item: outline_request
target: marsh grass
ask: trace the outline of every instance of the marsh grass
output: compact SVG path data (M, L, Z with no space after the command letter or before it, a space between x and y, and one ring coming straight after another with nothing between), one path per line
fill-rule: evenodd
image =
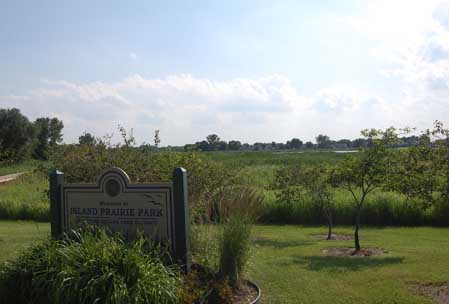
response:
M0 186L0 219L23 220L49 221L49 202L48 191L49 187L48 182L48 178L46 175L39 172L30 172L19 177L14 181Z
M229 193L227 184L235 184L230 175L239 183L258 190L264 197L264 206L260 222L266 223L299 224L314 225L326 223L321 213L311 201L304 200L290 204L276 200L275 192L271 187L275 172L280 167L279 163L286 164L299 161L310 162L337 162L345 155L331 152L280 153L266 152L213 152L208 153L180 155L181 153L159 155L159 160L153 162L166 164L166 169L153 169L168 176L174 164L186 167L189 171L189 198L192 218L203 220L209 208L209 212ZM449 204L443 202L426 209L418 201L408 200L401 194L377 190L371 194L363 208L361 216L361 225L418 226L425 225L448 226ZM49 163L38 163L40 170L26 174L14 182L0 186L0 219L15 219L45 221L49 221L48 173ZM335 206L335 225L352 225L354 221L353 201L349 193L339 190L334 190ZM72 159L69 152L66 170L79 177L84 176L89 181L87 167L91 170L88 162L79 155ZM133 181L149 181L151 176L141 175L142 168L134 170L129 171L134 172ZM216 196L217 189L224 189L219 197ZM217 164L209 159L222 162L224 164Z
M428 225L443 226L448 224L441 219L448 214L448 207L444 205L425 209L419 202L411 200L407 200L405 196L392 192L386 192L379 190L374 192L367 199L366 204L362 207L361 220L362 225L381 226L419 226ZM270 223L304 224L307 225L320 225L325 223L325 220L320 209L308 197L297 202L290 204L283 202L277 201L272 191L267 191L266 195L271 198L265 203L264 214L261 218L261 222ZM334 220L337 225L352 225L354 222L354 204L351 197L346 193L340 190L335 190L334 193L335 206L334 211Z
M207 157L213 160L222 162L226 165L237 167L249 167L273 165L277 166L294 164L299 162L310 163L320 163L324 162L331 163L335 163L344 159L345 157L344 153L337 153L330 151L290 151L292 152L284 151L279 152L257 151L248 151L244 152L242 151L234 152L230 151L224 152L215 151L213 152L201 152Z
M38 165L42 163L42 161L30 160L22 162L16 163L15 163L4 161L5 162L0 162L0 176L22 172L30 172L34 170Z

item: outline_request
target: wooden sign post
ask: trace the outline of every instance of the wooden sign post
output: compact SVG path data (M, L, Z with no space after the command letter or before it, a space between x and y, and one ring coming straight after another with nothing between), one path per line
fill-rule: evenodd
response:
M83 223L106 227L113 232L118 232L128 239L134 238L139 231L153 240L167 244L176 261L182 265L186 273L190 271L188 228L187 174L185 169L177 168L173 171L173 183L158 183L132 184L127 174L121 168L111 168L102 173L95 184L74 184L64 183L64 174L56 170L50 176L51 220L51 233L53 238L60 238L65 233L76 228Z

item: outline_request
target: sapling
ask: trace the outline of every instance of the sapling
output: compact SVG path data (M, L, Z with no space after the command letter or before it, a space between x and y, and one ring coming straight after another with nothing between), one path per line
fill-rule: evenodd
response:
M355 213L355 229L354 233L355 249L355 253L361 249L359 237L360 219L362 208L369 194L378 188L384 185L387 179L388 168L391 166L391 153L388 149L389 145L398 140L395 128L390 128L384 131L372 129L362 131L362 135L368 139L369 145L365 148L361 148L355 156L347 156L333 171L331 175L331 181L334 186L341 188L349 192L353 198Z
M334 207L333 194L330 181L330 173L331 171L329 166L325 164L318 165L312 165L305 167L304 166L299 174L298 184L311 196L313 203L317 204L320 209L327 220L328 230L327 240L332 239L333 217Z

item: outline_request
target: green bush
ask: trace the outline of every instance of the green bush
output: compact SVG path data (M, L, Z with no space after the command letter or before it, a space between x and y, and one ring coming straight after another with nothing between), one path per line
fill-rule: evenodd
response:
M207 211L211 203L215 200L221 189L227 185L234 183L236 174L232 170L197 153L188 153L168 152L154 153L139 149L125 146L109 148L103 145L67 145L61 147L52 154L51 159L55 168L65 173L65 182L95 182L98 175L104 170L111 167L120 167L127 173L133 183L171 181L173 171L175 167L183 167L187 170L190 211L193 219L197 221L207 219Z
M160 249L155 247L142 237L129 244L124 243L120 236L111 236L101 229L77 231L60 241L49 240L28 249L15 260L4 264L0 268L0 303L177 303L180 285L180 279L176 268L164 265Z

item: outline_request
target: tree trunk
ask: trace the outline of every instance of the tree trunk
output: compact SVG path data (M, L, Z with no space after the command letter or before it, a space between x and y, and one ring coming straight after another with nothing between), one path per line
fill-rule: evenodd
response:
M333 222L332 215L330 212L328 215L328 233L327 240L330 240L332 236L332 230Z
M361 248L359 240L359 234L358 234L360 226L360 208L358 208L357 211L356 217L355 230L354 237L355 243L355 247L356 251L360 250Z

